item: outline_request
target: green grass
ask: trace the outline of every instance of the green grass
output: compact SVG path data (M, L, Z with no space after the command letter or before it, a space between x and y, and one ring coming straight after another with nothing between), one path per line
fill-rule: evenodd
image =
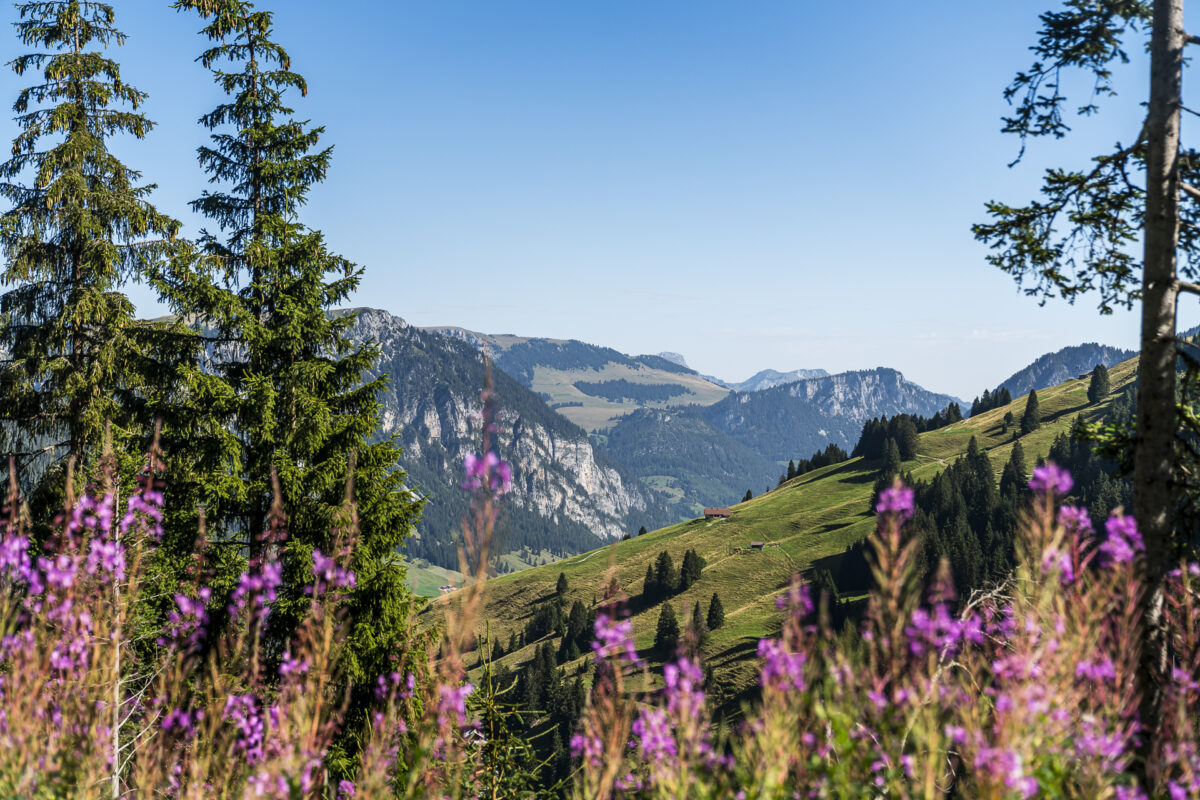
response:
M875 467L857 458L801 475L769 492L735 506L729 520L694 519L549 565L498 578L491 582L484 618L490 620L491 635L507 644L510 633L521 630L534 607L551 596L560 571L568 578L567 604L581 599L587 607L603 596L603 588L613 577L627 596L639 596L647 566L665 548L679 567L685 550L693 547L708 563L699 582L671 600L682 623L698 600L705 612L712 593L719 592L726 614L725 626L711 633L704 655L728 693L740 694L755 680L754 658L757 639L777 633L780 621L773 601L792 576L824 556L834 555L870 533L876 523L868 508L875 478ZM1018 426L1027 399L1022 396L1009 405L921 436L917 458L902 465L918 479L930 479L965 451L972 436L987 451L998 477L1012 449L1012 430L1003 434L999 428L1005 412L1011 410ZM1039 455L1045 456L1057 434L1068 431L1077 413L1090 421L1101 415L1112 398L1092 406L1087 405L1087 380L1074 380L1038 392L1043 426L1020 439L1029 467ZM654 606L633 615L635 643L648 655L661 606ZM1132 379L1136 361L1131 360L1109 370L1114 394ZM510 667L531 658L535 642L502 659ZM760 552L736 552L754 540L779 544Z

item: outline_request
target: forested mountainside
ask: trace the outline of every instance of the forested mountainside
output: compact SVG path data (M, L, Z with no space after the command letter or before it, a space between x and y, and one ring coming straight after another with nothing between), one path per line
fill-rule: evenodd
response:
M997 389L1008 388L1013 397L1019 397L1031 391L1053 386L1088 373L1098 364L1111 367L1136 355L1137 352L1095 343L1085 343L1078 345L1065 347L1058 351L1044 355L998 384Z
M910 382L895 370L881 368L806 380L750 393L735 393L713 406L638 413L623 418L599 438L608 453L617 461L628 466L671 500L685 508L728 504L741 499L748 488L755 493L774 485L788 460L807 457L831 442L851 450L867 418L904 413L931 416L957 398L930 392Z
M404 448L403 463L409 474L409 485L428 498L418 536L407 544L408 555L450 568L458 566L453 540L466 509L466 494L459 489L464 454L480 449L479 393L484 384L485 366L482 353L467 343L413 327L387 312L373 309L353 309L345 313L357 313L352 338L378 342L382 353L375 372L389 374L389 386L382 398L382 435L398 434ZM545 550L565 556L598 546L605 540L675 520L661 500L626 469L597 452L584 431L553 411L539 397L500 370L492 371L500 409L499 454L513 466L514 486L501 524L504 550Z

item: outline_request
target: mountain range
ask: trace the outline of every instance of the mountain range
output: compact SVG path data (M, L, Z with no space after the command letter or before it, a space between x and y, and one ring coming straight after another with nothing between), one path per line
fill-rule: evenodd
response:
M867 419L904 413L931 416L959 398L928 391L886 367L828 375L824 370L765 370L737 384L699 375L679 353L632 355L581 341L480 333L457 327L417 328L384 310L352 309L338 313L357 313L353 338L378 343L382 354L375 373L390 375L390 386L382 397L382 434L400 437L410 485L427 498L423 521L408 547L408 558L451 569L458 564L453 542L467 507L467 497L458 487L463 456L480 448L480 396L489 358L501 414L498 453L513 464L515 485L504 512L504 567L515 569L591 549L606 541L696 516L704 506L725 506L776 485L789 460L805 458L833 443L850 452ZM1086 343L1046 355L1002 382L1016 396L1079 376L1099 362L1111 366L1129 357L1128 351Z

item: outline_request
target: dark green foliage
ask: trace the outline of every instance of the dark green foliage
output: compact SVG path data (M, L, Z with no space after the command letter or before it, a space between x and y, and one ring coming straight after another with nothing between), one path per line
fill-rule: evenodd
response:
M349 563L358 578L346 608L352 623L347 642L347 676L357 692L368 692L375 676L391 669L389 658L405 635L412 601L396 551L416 522L421 507L405 486L405 473L398 467L399 449L391 438L370 443L379 428L379 393L386 381L367 377L379 355L375 346L355 346L347 336L354 317L328 313L352 294L363 271L328 249L322 234L298 219L310 189L326 177L333 151L319 144L324 129L293 120L284 95L307 90L304 79L292 69L287 53L273 38L272 15L240 0L215 5L197 0L180 0L175 7L199 11L211 46L199 59L229 97L200 120L212 132L210 144L199 149L200 166L210 175L212 187L191 205L218 228L200 233L196 260L157 280L157 286L176 312L195 319L215 357L210 370L224 385L226 402L211 411L236 438L221 469L206 477L208 527L214 537L259 553L276 481L289 535L282 551L283 580L270 634L281 642L305 614L310 603L303 586L311 580L312 551L337 552L332 532L342 523L347 483L353 469L357 525Z
M568 582L565 573L560 572L560 573L556 582L556 593L560 596L564 595L568 588Z
M747 502L753 498L752 490L748 489L742 499L742 502Z
M1002 386L994 392L989 392L986 388L981 397L977 397L972 404L969 416L973 416L1006 405L1012 402L1012 398L1011 393L1008 388Z
M1002 432L1006 432L1011 428L1014 423L1014 417L1011 411L1007 411L1002 420L1001 426Z
M706 644L708 640L709 632L706 621L706 618L699 601L696 601L693 608L688 627L688 637L691 644L698 650L702 649Z
M822 451L814 452L810 458L801 460L795 465L793 477L805 474L816 469L848 460L849 456L838 444L831 443ZM788 466L791 467L791 461Z
M714 592L710 601L706 617L706 625L709 630L714 630L723 626L725 614L721 601L718 594Z
M175 381L175 363L196 357L198 342L180 325L137 322L132 302L120 291L125 282L145 280L173 257L179 222L157 211L147 198L154 187L110 152L109 141L123 133L142 140L154 125L140 110L147 96L123 80L108 47L125 43L110 4L52 1L18 3L17 38L32 51L8 61L19 77L34 72L33 84L20 92L13 106L19 131L9 160L0 165L0 193L12 206L0 216L0 247L6 291L0 299L0 344L6 355L0 370L0 415L8 452L14 454L37 526L61 509L66 461L74 458L77 486L96 476L108 422L119 454L119 470L131 479L148 444L157 404Z
M637 536L641 536L645 534L647 531L646 527L643 524L641 527L640 525L638 532L637 531Z
M673 486L684 494L676 504L676 520L691 517L693 506L729 505L742 497L747 486L775 480L778 474L777 466L773 461L737 440L702 417L699 410L683 408L666 411L654 409L640 409L622 417L607 434L604 452L639 476L668 475L674 477Z
M851 456L859 456L871 460L885 457L888 440L894 440L902 459L910 460L915 456L919 441L918 434L943 427L962 418L956 403L951 403L948 409L931 418L927 418L906 414L896 415L889 420L886 416L865 421Z
M797 475L795 462L789 459L788 466L786 475L786 479L790 480Z
M1093 370L1088 389L1088 399L1090 403L1096 403L1106 398L1111 391L1111 382L1107 368L1102 364L1097 364Z
M618 402L627 399L642 403L665 402L674 397L690 393L686 387L674 384L651 384L633 383L623 379L596 382L576 381L572 384L584 394Z
M656 601L659 594L655 573L654 564L647 564L647 571L644 579L642 596L647 604L651 604Z
M685 552L680 571L678 592L686 591L692 585L698 581L706 562L703 558L698 555L694 549L689 549Z
M669 603L664 603L657 622L654 643L655 649L662 659L668 658L674 654L678 646L680 631L677 618L673 606Z
M1008 499L1013 500L1026 494L1027 484L1029 477L1026 468L1024 454L1021 444L1018 440L1013 447L1000 479L1000 493Z
M889 486L892 482L893 478L899 474L902 460L900 449L894 439L889 438L886 442L885 446L883 462L877 474L877 482L885 483Z
M1025 409L1021 419L1020 428L1022 436L1039 428L1041 424L1041 417L1039 407L1039 402L1035 391L1031 391L1028 397Z

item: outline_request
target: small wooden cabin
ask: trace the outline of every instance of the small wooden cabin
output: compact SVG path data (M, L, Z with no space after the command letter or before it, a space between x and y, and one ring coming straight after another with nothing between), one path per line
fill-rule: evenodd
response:
M731 510L727 507L721 507L707 508L704 509L704 519L718 519L729 518L731 515Z
M760 541L754 541L756 542L751 542L749 546L751 550L761 551L765 548L765 543Z

